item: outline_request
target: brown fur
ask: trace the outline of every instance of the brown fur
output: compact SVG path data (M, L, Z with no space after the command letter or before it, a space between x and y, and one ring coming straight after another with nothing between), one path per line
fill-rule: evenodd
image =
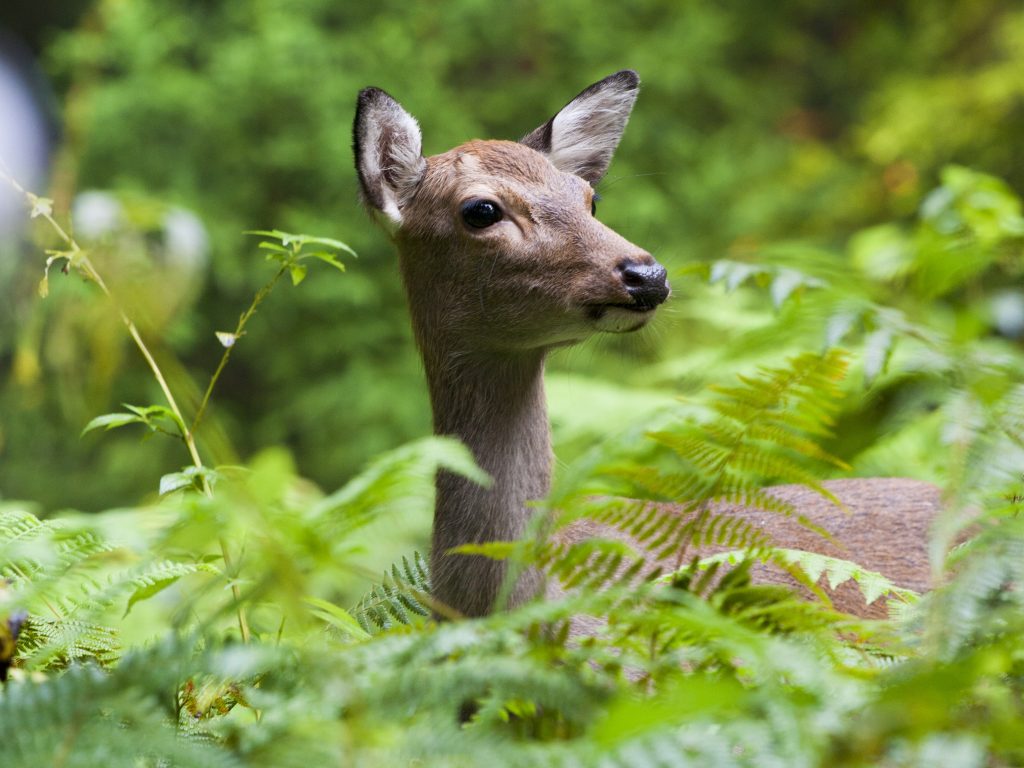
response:
M767 534L774 546L812 552L857 563L861 568L883 574L897 586L921 593L932 587L928 548L929 525L941 508L940 490L930 483L904 478L857 478L827 481L822 485L844 504L840 508L806 486L798 485L777 486L767 489L772 496L789 504L831 535L829 539L793 518L770 512L723 504L711 505L714 514L741 517ZM855 581L847 581L831 590L823 573L818 582L838 610L867 618L885 618L888 614L888 599L881 598L868 605ZM613 528L582 519L556 534L559 539L568 543L595 536L625 540L639 553L644 553L643 545ZM756 564L750 571L755 582L798 586L789 574L774 564ZM686 551L679 561L655 563L651 558L647 571L671 569L689 563L693 557L705 557L730 550L723 546L707 546ZM548 597L556 597L563 592L558 584L548 584ZM810 597L809 591L801 587L799 591Z

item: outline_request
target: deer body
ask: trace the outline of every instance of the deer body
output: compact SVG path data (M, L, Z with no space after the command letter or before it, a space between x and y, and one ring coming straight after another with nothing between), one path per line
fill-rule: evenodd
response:
M357 168L365 202L392 222L416 340L424 362L437 434L460 437L494 481L488 488L444 472L438 478L431 561L434 598L464 615L479 616L492 611L506 575L505 563L477 556L447 554L461 544L521 539L530 519L529 501L544 498L549 491L552 457L543 381L544 360L549 349L579 341L597 332L631 332L644 326L669 293L665 270L646 252L595 219L593 184L604 175L636 99L638 77L626 70L592 85L520 142L472 141L439 155L423 158L418 124L394 99L376 88L360 93L354 131ZM910 481L878 479L841 482L836 494L852 509L851 515L802 489L781 486L773 492L797 503L799 511L827 530L841 528L854 535L850 552L834 546L836 556L858 559L865 567L898 576L900 585L918 589L927 585L929 573L924 531L937 508L937 489ZM781 517L766 515L762 528L781 546L825 551L820 535L806 547L807 530ZM886 551L906 553L892 558L872 558L869 544L879 540L879 530L909 520L914 523ZM540 574L526 571L511 588L509 603L518 605L544 589ZM596 532L583 525L561 532L562 536L587 536ZM841 600L838 607L863 613L864 605Z

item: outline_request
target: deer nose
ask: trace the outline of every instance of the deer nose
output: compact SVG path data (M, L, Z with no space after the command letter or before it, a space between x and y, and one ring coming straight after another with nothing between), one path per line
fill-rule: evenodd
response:
M638 307L646 309L652 309L665 301L670 291L667 281L667 270L657 262L652 260L646 263L631 259L627 259L620 263L617 269L621 279L628 293Z

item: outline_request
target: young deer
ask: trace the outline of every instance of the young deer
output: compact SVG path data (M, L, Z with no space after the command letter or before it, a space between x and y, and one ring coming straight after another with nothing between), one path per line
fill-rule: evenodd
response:
M446 554L461 544L521 539L530 517L529 501L544 498L549 489L552 457L543 380L545 354L554 347L576 343L598 332L624 333L643 328L669 294L665 269L647 253L594 218L594 185L606 171L636 99L639 79L633 71L621 71L590 86L520 142L473 140L437 156L422 157L419 124L385 91L369 87L359 94L354 129L356 165L365 203L392 223L416 339L426 368L436 434L460 437L494 481L488 489L446 472L438 476L431 563L434 598L467 617L491 612L506 574L505 563L476 556ZM852 559L909 589L924 590L930 585L926 530L939 505L938 490L925 483L899 479L860 479L825 484L846 505L844 510L802 487L784 486L770 490L834 536L834 543L782 516L737 509L732 514L751 514L778 545ZM849 584L832 595L837 607L854 613L884 615L884 605L868 605ZM527 571L512 588L509 604L519 604L545 589L540 574ZM562 535L585 536L592 532L582 524ZM757 575L758 580L781 580L764 566Z

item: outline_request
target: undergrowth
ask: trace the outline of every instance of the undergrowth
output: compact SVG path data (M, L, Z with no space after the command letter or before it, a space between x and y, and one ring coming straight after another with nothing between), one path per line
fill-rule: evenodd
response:
M241 467L205 461L204 416L234 345L244 342L245 324L284 274L301 284L310 258L340 268L347 246L332 239L261 231L260 250L276 267L233 331L217 333L224 354L191 418L186 418L140 333L126 315L125 327L150 365L166 401L99 416L85 430L140 428L182 443L183 469L153 481L160 500L140 508L40 519L28 503L0 506L0 673L0 748L5 766L286 766L290 765L585 766L1009 766L1024 763L1024 517L1022 509L1024 358L1019 345L990 336L970 344L929 322L914 300L983 288L1021 257L1020 201L985 177L953 168L938 199L914 225L871 235L903 246L858 259L796 262L784 247L754 265L725 262L697 271L736 290L748 280L768 290L777 313L735 349L750 349L769 335L787 355L712 387L680 414L662 414L644 439L599 445L563 476L547 505L557 527L587 521L630 534L650 554L601 538L569 546L547 538L482 544L472 551L542 569L569 589L565 597L474 620L435 621L425 559L410 552L350 608L340 604L335 584L357 568L355 534L399 509L430 513L433 478L441 468L487 482L464 447L448 439L428 438L379 457L341 489L326 495L300 477L283 450L266 450ZM720 512L737 503L812 528L799 509L765 492L768 484L799 483L829 498L825 478L886 456L904 435L877 439L858 456L833 457L829 438L856 411L865 380L878 392L910 378L929 392L929 444L946 479L949 510L934 534L935 567L944 584L919 600L856 562L799 551L769 538L752 520ZM869 622L841 614L822 601L750 580L751 568L768 559L806 583L854 581L868 602L888 598L908 604L896 619ZM49 255L107 292L85 251L57 225L49 201L31 196L33 215L48 219L63 243ZM936 263L967 243L986 254L985 268L929 282ZM572 640L568 629L581 616L597 618L598 629ZM684 554L705 544L721 553L701 560ZM969 508L974 538L951 548L962 536ZM1002 218L985 217L996 190ZM667 514L663 502L686 504L687 514ZM879 261L898 257L898 271Z

